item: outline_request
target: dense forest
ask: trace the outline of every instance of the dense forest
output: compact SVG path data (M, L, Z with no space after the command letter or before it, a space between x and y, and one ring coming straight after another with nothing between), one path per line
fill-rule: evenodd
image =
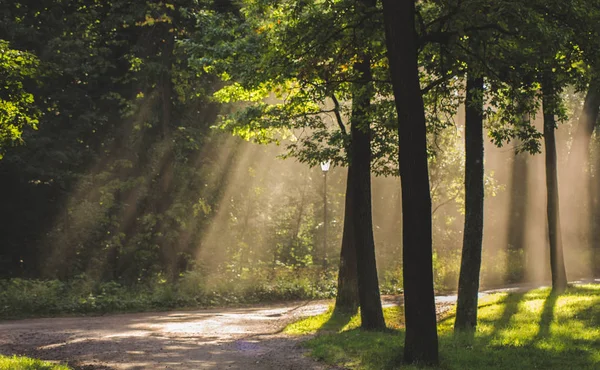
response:
M434 292L459 291L456 329L475 329L478 288L526 282L549 282L560 293L569 280L600 275L600 138L597 129L600 103L600 3L596 0L544 1L490 0L305 0L301 1L231 0L102 1L94 0L0 1L0 303L0 311L68 311L136 308L119 299L106 301L111 294L140 294L156 306L186 306L249 301L337 296L336 310L355 312L360 305L364 329L385 328L379 294L404 292L406 307L405 361L437 362ZM66 307L53 307L51 295L74 295ZM33 301L28 294L47 297Z

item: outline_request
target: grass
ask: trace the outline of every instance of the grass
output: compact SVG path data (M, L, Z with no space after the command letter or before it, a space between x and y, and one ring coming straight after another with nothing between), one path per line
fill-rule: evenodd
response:
M450 313L438 323L440 351L440 369L591 369L600 369L600 285L586 285L569 288L562 296L550 295L550 289L538 289L526 293L496 294L488 296L480 301L478 328L474 338L453 335L454 312ZM402 366L401 358L404 335L401 320L402 312L397 308L388 308L384 311L390 330L386 332L366 332L359 330L360 320L358 316L346 317L332 316L332 311L291 324L284 330L290 334L318 334L304 343L311 351L312 356L330 364L355 369L417 369L413 366Z
M48 362L30 358L26 357L19 357L15 356L11 357L0 355L0 370L70 370L70 368L64 365L58 365Z

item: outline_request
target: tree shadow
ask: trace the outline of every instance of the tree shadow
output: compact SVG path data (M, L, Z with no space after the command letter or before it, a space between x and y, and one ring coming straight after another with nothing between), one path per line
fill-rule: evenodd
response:
M330 317L317 331L318 334L334 333L338 333L350 322L352 318L355 314L350 313L338 312L334 311Z
M589 295L600 296L600 289L589 286L584 285L582 286L570 285L568 288L567 293L571 293Z
M527 292L517 292L513 293L509 293L502 299L478 306L478 311L486 307L500 304L504 304L504 308L501 315L498 319L486 319L478 318L478 326L484 324L491 326L492 330L488 333L483 335L476 335L476 333L461 333L455 336L456 342L465 345L470 345L476 342L478 342L483 345L487 345L504 330L509 327L512 319L518 312L520 303L523 301Z
M552 322L554 318L554 311L556 304L559 295L551 292L547 297L544 303L543 309L539 323L539 330L537 335L536 340L547 338L550 334L550 327Z
M585 325L589 327L594 328L600 327L600 304L596 304L596 305L591 306L581 311L580 311L579 315L583 316L584 317L589 317L590 319L589 321L585 322Z
M505 307L502 315L496 324L492 335L496 334L500 331L504 329L509 326L510 322L514 315L516 315L519 310L519 305L523 300L525 293L509 293L505 300Z

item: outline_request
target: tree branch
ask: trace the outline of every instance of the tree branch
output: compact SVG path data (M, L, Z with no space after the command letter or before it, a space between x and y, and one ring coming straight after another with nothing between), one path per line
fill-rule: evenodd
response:
M340 129L345 137L348 135L341 116L340 111L340 105L334 93L331 93L331 98L333 102L335 107L334 111L336 118L336 120Z
M453 37L459 36L459 31L437 31L435 32L427 33L418 39L419 47L423 47L425 44L430 43L448 44ZM474 32L488 30L492 30L496 31L501 34L511 36L517 36L518 34L502 27L495 23L488 24L477 26L467 27L463 30L465 35Z
M421 90L421 94L423 95L427 93L433 89L439 86L448 80L452 76L445 76L447 77L442 77L433 81L427 85L422 89Z

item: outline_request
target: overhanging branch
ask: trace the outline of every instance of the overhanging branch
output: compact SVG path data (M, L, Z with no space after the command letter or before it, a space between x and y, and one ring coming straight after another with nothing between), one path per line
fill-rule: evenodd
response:
M338 126L339 126L341 131L344 136L347 136L347 132L343 122L343 120L340 113L340 105L334 93L331 93L331 98L333 102L335 107L334 112Z

